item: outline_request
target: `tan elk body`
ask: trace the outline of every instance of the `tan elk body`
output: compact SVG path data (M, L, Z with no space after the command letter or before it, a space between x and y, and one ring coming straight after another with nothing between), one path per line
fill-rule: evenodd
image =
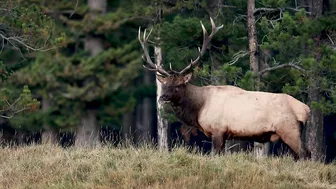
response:
M211 137L216 150L219 151L224 147L225 140L231 138L250 139L260 142L276 141L281 139L301 158L310 157L309 153L303 144L300 137L301 132L301 128L307 121L311 109L303 103L289 95L281 93L282 94L263 92L249 91L233 86L209 86L199 87L189 83L193 73L186 74L199 60L204 53L213 36L222 26L216 27L211 18L212 32L209 37L202 23L204 37L202 49L199 49L199 56L180 72L175 71L171 69L172 75L162 68L156 67L149 57L147 46L147 41L149 36L144 35L143 40L141 40L139 29L139 40L145 53L145 59L152 68L146 68L160 73L163 76L157 75L157 79L162 83L162 93L160 100L171 104L175 114L185 125L196 127L206 134L206 136Z

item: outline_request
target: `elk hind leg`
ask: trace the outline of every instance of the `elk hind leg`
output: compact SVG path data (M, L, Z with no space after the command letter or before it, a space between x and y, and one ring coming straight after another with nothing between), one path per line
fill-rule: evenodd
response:
M219 154L224 152L225 143L224 136L223 134L216 134L218 135L213 135L212 138L212 153Z

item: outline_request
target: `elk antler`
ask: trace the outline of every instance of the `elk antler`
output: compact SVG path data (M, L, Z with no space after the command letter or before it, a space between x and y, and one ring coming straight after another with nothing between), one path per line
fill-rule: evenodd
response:
M212 24L212 30L210 35L208 35L207 31L204 26L202 22L200 21L203 32L203 40L202 49L198 48L199 54L197 58L193 61L192 59L191 62L189 65L179 72L174 71L172 72L177 73L181 75L196 65L205 52L208 45L212 39L213 37L217 32L219 30L224 27L223 26L223 25L216 27L215 23L214 22L210 16L211 26Z
M146 30L144 30L143 38L141 41L141 27L139 27L138 38L139 41L141 45L144 52L144 55L142 55L142 58L147 62L150 67L150 68L144 65L142 66L146 69L152 71L158 72L163 75L166 76L170 76L170 74L162 68L157 66L157 65L153 63L150 57L148 50L148 40L150 35L152 31L152 28L150 31L148 35L146 37Z

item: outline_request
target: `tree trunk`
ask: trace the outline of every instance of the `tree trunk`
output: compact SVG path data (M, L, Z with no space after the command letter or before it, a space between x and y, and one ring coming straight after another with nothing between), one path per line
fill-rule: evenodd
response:
M149 97L145 97L143 100L142 107L143 108L142 113L142 129L141 134L144 141L144 142L149 143L151 142L152 132L151 133L152 127L152 118L153 114L152 109L152 102L150 98ZM147 87L148 86L152 83L151 79L151 75L149 71L145 70L144 75L144 83Z
M142 101L141 101L136 105L135 110L135 134L134 132L135 136L135 142L138 143L142 143L144 142L142 136L142 126L143 128L142 123L143 125L142 116L142 109L143 111Z
M317 80L312 80L312 84L313 85L309 86L308 93L309 105L311 108L311 114L308 120L306 128L306 135L305 137L307 146L311 153L311 156L312 160L317 161L323 161L325 157L325 145L324 132L324 124L323 120L324 116L320 109L315 109L317 108L312 107L312 102L318 102L321 100L321 96L319 92L318 82L315 81Z
M318 78L315 76L318 74L311 74L311 84L308 89L308 97L309 105L311 108L311 114L308 120L306 131L306 137L305 135L306 143L308 148L311 152L311 158L316 161L322 160L323 161L325 157L325 151L324 128L324 124L323 122L324 116L321 110L316 108L312 107L312 102L318 102L322 99L319 90L320 83ZM317 17L321 15L323 10L323 0L309 0L309 6L311 13L311 17ZM321 57L320 57L319 53L315 53L316 64L318 63ZM319 49L320 45L319 42L314 46Z
M83 113L80 120L81 125L80 126L77 130L75 143L76 147L95 147L100 146L100 142L99 127L97 127L97 121L96 114L95 110L87 110L86 113Z
M217 70L220 65L220 62L214 57L210 54L211 60L211 70L210 77L212 86L213 85L220 85L220 83L219 78L214 75L214 71ZM213 18L217 15L219 10L220 10L219 7L220 5L218 4L222 2L219 0L209 0L208 2L208 6L209 10L208 11L210 15L211 18Z
M156 78L157 92L156 98L157 110L157 120L158 140L158 145L160 150L168 150L168 121L162 118L161 113L164 107L163 106L159 101L159 97L161 96L162 90L161 84ZM162 50L160 46L155 46L154 48L155 58L155 62L158 67L161 67L162 65ZM160 39L158 36L157 41L160 41Z
M88 4L89 10L94 14L92 14L93 16L96 15L96 11L101 12L99 13L104 14L106 13L107 5L107 0L88 0Z
M25 133L24 132L20 130L16 130L15 133L14 138L15 136L16 145L21 146L26 144L25 135Z
M161 115L161 111L162 113L164 109L164 106L160 103L159 99L162 93L162 88L161 84L157 78L156 77L157 95L156 93L157 122L157 134L158 146L160 150L168 150L168 125L168 121L164 119ZM162 49L160 45L160 32L156 38L156 42L157 40L159 44L154 46L154 49L155 63L158 67L162 67L163 63L163 56ZM162 8L158 7L158 14L157 22L159 23L161 22L162 14Z
M81 147L91 147L99 145L99 136L100 138L99 132L100 130L97 121L96 110L85 110L88 112L83 112L80 119L81 123L77 129L76 136L75 145ZM92 57L96 55L103 50L103 43L102 39L91 36L87 36L85 39L84 46L85 50L89 51ZM90 14L92 20L97 14L97 10L102 14L106 12L107 6L107 0L88 0L88 5Z
M137 143L143 143L147 144L151 142L151 138L152 134L151 130L152 122L152 104L150 98L146 97L144 97L141 102L137 104L136 109L136 139ZM151 82L150 75L150 73L145 70L142 83L146 86L149 86Z
M95 56L102 51L103 51L103 40L99 38L97 38L90 36L88 36L86 37L84 42L85 42L84 46L85 50L90 52L91 56Z
M255 0L248 0L247 13L248 19L247 17L248 31L249 42L250 60L250 66L251 70L254 74L253 81L253 87L255 91L259 91L260 89L259 85L260 81L260 77L259 72L260 71L259 64L259 60L258 45L257 38L254 12L255 10ZM263 157L268 155L269 147L269 143L263 144L255 142L254 145L254 150L257 156L259 157Z
M47 144L56 145L58 142L58 134L56 130L52 128L46 123L43 124L42 140L42 144ZM43 98L42 101L42 110L44 113L48 112L48 111L52 105L51 100L47 99L48 98Z
M247 21L248 27L249 47L250 55L250 66L251 70L254 74L254 79L253 86L256 91L258 91L260 90L259 86L260 78L258 71L259 73L259 61L258 52L257 41L256 30L254 13L255 7L255 0L248 0L248 8L247 13L248 11L248 17Z
M322 14L323 10L323 0L309 0L308 3L309 9L311 13L311 16L316 17L320 16Z
M122 120L123 118L122 123L122 136L123 140L126 145L131 143L133 137L132 136L132 131L133 119L133 115L131 111L130 113L126 113L124 114Z

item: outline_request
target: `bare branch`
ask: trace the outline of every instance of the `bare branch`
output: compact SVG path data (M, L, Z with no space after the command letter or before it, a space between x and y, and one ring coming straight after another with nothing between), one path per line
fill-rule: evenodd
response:
M11 107L11 105L6 98L5 101L9 107L10 105Z
M328 15L331 15L336 14L336 11L332 11L331 12L327 12L324 14Z
M5 99L6 104L7 102L8 107L4 109L0 110L0 112L3 112L8 111L14 107L21 99L21 97L19 97L19 98L15 100L11 105L8 101L8 100Z
M279 9L280 13L279 11L279 18L270 20L268 20L272 25L274 29L273 21L274 22L276 22L282 20L283 16L283 10L281 9Z
M221 8L237 8L237 6L227 5L220 5Z
M259 72L260 75L264 74L266 72L272 71L278 69L286 67L291 67L296 69L302 72L306 72L306 70L296 64L293 63L295 62L289 62L291 63L281 64L277 66L266 68L264 70L260 71ZM298 61L297 63L299 63Z
M13 47L18 48L18 47L13 43L16 42L20 44L24 47L30 50L34 51L38 51L45 52L50 50L54 48L50 48L46 49L43 47L38 48L34 48L34 47L30 45L25 43L23 38L17 37L7 37L4 35L0 33L0 37L4 40L5 40L10 43ZM48 36L47 41L49 38Z
M265 8L257 8L254 10L254 14L261 11L273 12L274 11L279 11L280 8L269 8L263 7Z
M334 41L332 39L329 34L326 34L333 46L334 45L335 45Z
M295 12L302 11L299 8L301 7L295 8L287 7L283 8L277 7L279 8L273 8L263 7L261 8L257 8L254 10L254 14L258 13L256 12L262 12L260 11L267 12L282 11L286 10L290 10ZM305 11L307 15L311 15L311 12Z
M296 12L302 11L299 9L304 7L301 7L293 8L289 7L284 8L287 10L290 10ZM308 15L311 15L311 12L307 11L304 12Z
M25 107L21 109L12 113L11 114L10 116L0 115L0 118L10 119L11 118L15 115L23 111L30 109L29 107Z
M4 8L0 8L0 11L9 12L9 10Z
M27 41L31 40L31 36L27 35L19 36L16 34L15 29L10 28L10 27L6 22L4 23L0 23L0 28L1 26L0 33L0 45L2 45L0 49L0 53L4 49L6 45L12 46L14 49L18 50L22 55L21 49L18 47L23 47L27 49L27 50L36 51L40 51L44 52L54 48L46 48L46 43L49 41L50 35L45 39L43 45L40 46L42 47L38 47L33 44L32 44ZM17 15L18 14L13 14L12 11L15 7L13 7L12 2L8 8L6 4L0 8L0 12L7 12L5 13L14 20L16 19Z
M77 0L76 3L76 4L73 11L69 16L69 18L71 18L75 12L77 7L78 7L78 4L79 0Z
M21 100L21 97L17 98L12 104L6 99L4 99L4 100L8 106L5 108L1 110L0 111L1 112L0 117L1 118L9 119L13 117L14 115L29 109L31 109L31 107L27 106L23 106L22 108L22 106L18 109L16 108L19 108L14 106ZM10 114L8 115L2 115L4 114Z
M70 15L74 13L74 10L56 10L58 11L52 10L48 10L44 11L44 13L49 15L56 14L70 14Z
M233 59L227 63L230 65L233 65L234 64L242 58L249 54L249 51L244 51L242 50L238 52L233 55Z

